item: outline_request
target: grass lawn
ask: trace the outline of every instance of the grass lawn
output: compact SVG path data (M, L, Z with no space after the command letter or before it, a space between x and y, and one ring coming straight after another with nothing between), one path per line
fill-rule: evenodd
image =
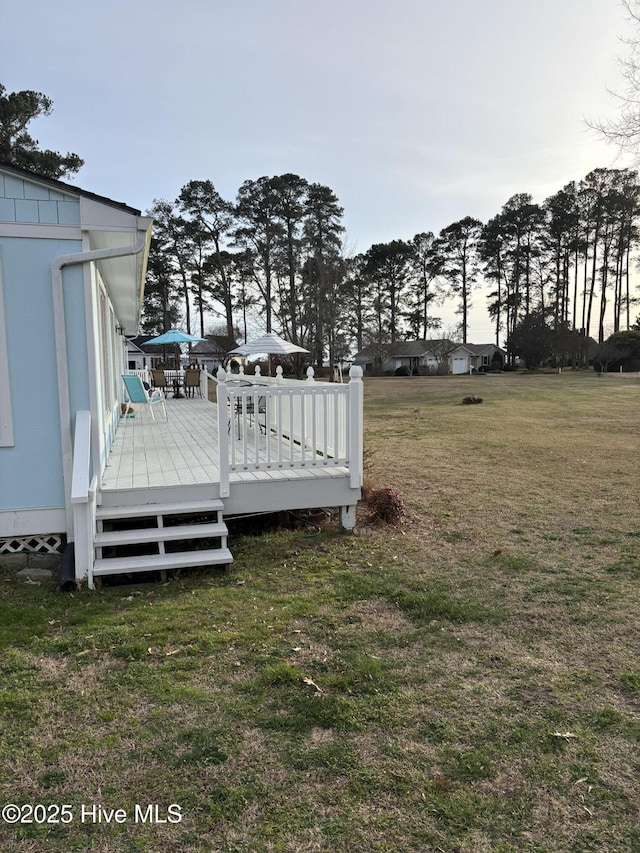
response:
M565 371L562 375L510 375L365 380L365 467L370 484L392 484L404 497L408 514L398 526L368 524L364 511L357 535L340 535L335 524L240 537L230 543L236 560L228 573L193 571L169 581L59 594L53 581L27 585L8 568L0 570L0 802L44 805L28 824L0 824L0 850L24 853L218 851L226 853L281 853L404 851L575 853L640 851L640 380ZM459 405L470 393L483 397L483 405Z

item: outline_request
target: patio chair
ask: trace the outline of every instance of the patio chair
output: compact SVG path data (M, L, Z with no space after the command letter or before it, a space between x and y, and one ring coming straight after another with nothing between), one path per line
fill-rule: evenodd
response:
M190 397L194 397L196 390L201 397L202 395L200 381L200 370L193 368L186 368L184 375L184 387L186 395Z
M147 408L151 415L152 420L155 421L155 416L153 410L154 405L160 403L164 413L165 422L168 420L165 403L165 397L163 391L158 388L147 391L144 386L140 377L133 375L121 375L130 401L134 405ZM144 411L141 407L140 412Z
M151 373L153 385L155 388L159 388L165 393L169 383L165 375L164 370L160 369L152 369Z
M252 425L254 417L258 416L258 421L260 432L266 433L266 425L264 420L259 417L266 414L266 396L259 396L257 399L257 412L256 409L256 399L253 395L246 398L237 397L235 401L235 413L237 421L238 435L239 439L241 436L241 419L243 415L247 416L249 426ZM227 386L233 386L266 387L265 383L257 383L240 380L231 380L227 382Z

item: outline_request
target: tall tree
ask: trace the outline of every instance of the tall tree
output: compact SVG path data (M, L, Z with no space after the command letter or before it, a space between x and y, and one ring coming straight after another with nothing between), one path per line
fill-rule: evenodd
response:
M177 213L175 206L166 200L156 200L149 212L154 221L154 234L158 244L158 250L165 253L175 288L180 292L184 306L184 314L188 333L191 333L191 315L190 298L191 272L193 268L194 243L188 221Z
M322 366L325 351L329 359L330 375L333 376L333 367L338 355L338 345L344 333L340 328L342 320L341 299L346 272L346 268L342 254L342 237L344 230L342 223L343 209L333 191L327 186L313 182L308 187L305 209L304 232L306 260L305 294L309 312L310 345L317 365Z
M302 295L299 291L302 247L302 233L308 184L306 180L295 174L288 173L270 179L271 188L274 194L276 206L276 214L281 226L277 239L277 254L282 281L280 296L280 308L281 320L286 329L287 336L296 346L301 344L301 325Z
M627 55L621 57L619 61L623 82L622 90L612 92L619 106L619 114L617 118L607 121L592 121L588 122L592 128L596 129L603 138L617 146L621 151L630 152L638 157L640 153L640 0L622 0L622 5L627 13L630 35L622 40L627 45Z
M458 312L461 316L461 326L462 342L467 343L468 323L468 313L471 306L471 291L479 269L479 242L483 224L475 218L465 217L440 231L439 247L442 255L442 275L448 282L452 293L459 296L460 304Z
M436 301L440 294L440 289L437 284L443 268L443 260L439 250L439 244L432 232L423 232L415 235L411 241L412 255L410 261L413 272L414 293L410 311L408 315L414 329L416 338L427 339L429 335L429 330L439 326L440 321L430 315L431 304Z
M223 305L228 337L232 337L234 332L233 313L233 297L230 280L227 274L227 267L223 261L226 241L230 239L233 223L233 205L221 197L210 180L200 181L192 180L182 188L178 201L179 209L190 218L195 227L194 238L208 255L205 269L214 273L216 284L214 295ZM200 265L200 304L203 308L202 285L203 265ZM204 316L201 310L200 321L200 335L204 337Z
M8 93L5 87L0 84L0 160L35 172L45 177L56 179L78 172L84 162L77 154L69 153L63 155L58 152L48 149L40 150L38 141L31 136L27 129L29 124L37 118L51 115L53 108L53 101L42 93L30 90Z
M383 341L385 331L389 332L389 338L392 343L400 337L400 325L401 313L400 308L411 273L410 262L413 253L410 244L401 240L395 240L385 244L374 244L365 255L364 274L374 287L376 295L374 307L378 315L378 338Z
M493 282L495 289L489 293L487 309L490 317L494 318L495 324L496 346L499 346L500 336L503 329L505 310L504 297L506 282L506 263L503 245L505 241L505 236L503 230L504 217L499 213L487 222L482 231L479 246L480 257L484 262L484 276L486 280Z
M174 275L170 257L158 239L153 235L151 242L147 268L147 272L141 326L143 333L149 335L158 335L177 325L180 313L177 303Z
M265 318L267 332L273 331L273 311L275 272L277 261L277 242L282 233L283 228L278 216L279 201L270 179L265 176L255 180L245 180L238 191L235 209L236 220L235 237L238 246L251 252L255 282L262 298L262 306Z

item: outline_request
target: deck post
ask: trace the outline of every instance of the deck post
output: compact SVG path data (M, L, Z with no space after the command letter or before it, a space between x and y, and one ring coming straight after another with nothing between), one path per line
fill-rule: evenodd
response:
M217 380L218 436L220 487L220 498L229 497L230 492L229 475L229 434L230 424L229 417L228 394L226 384L226 371L220 366L217 372Z
M94 539L95 531L95 504L97 488L97 476L91 477L91 412L82 410L77 412L74 434L72 479L71 488L71 502L73 510L73 540L75 544L75 574L77 582L87 577L89 586L93 588Z
M349 531L354 530L356 523L356 505L353 504L340 507L340 526L342 530Z
M361 488L363 479L363 385L362 381L363 371L359 366L354 365L349 369L350 381L348 386L349 394L349 427L350 433L348 437L350 480L351 488Z
M200 371L200 394L203 399L208 400L208 384L209 374L206 369L202 368Z

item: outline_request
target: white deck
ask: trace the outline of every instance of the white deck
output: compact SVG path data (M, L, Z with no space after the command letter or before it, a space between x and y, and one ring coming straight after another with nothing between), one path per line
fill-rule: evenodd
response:
M218 427L217 406L199 397L178 399L168 396L166 402L168 421L165 422L158 407L154 409L155 421L151 420L149 413L121 420L102 480L102 496L112 504L125 492L156 489L182 491L189 487L218 485L220 480L218 460ZM305 469L274 469L266 471L237 471L230 474L230 482L236 486L243 486L281 483L305 485L306 497L294 496L290 507L276 506L281 501L275 501L273 509L301 507L308 499L308 506L322 506L331 495L325 484L327 480L344 480L349 476L346 468L337 466ZM242 511L237 499L231 502L234 512ZM323 481L322 488L309 490L311 479L318 485ZM251 511L255 510L256 499L249 501ZM246 501L247 491L244 487L241 491Z
M177 399L168 396L166 402L168 420L166 424L158 407L154 408L155 422L150 419L149 413L122 420L117 431L102 481L102 492L219 483L217 406L198 397Z

